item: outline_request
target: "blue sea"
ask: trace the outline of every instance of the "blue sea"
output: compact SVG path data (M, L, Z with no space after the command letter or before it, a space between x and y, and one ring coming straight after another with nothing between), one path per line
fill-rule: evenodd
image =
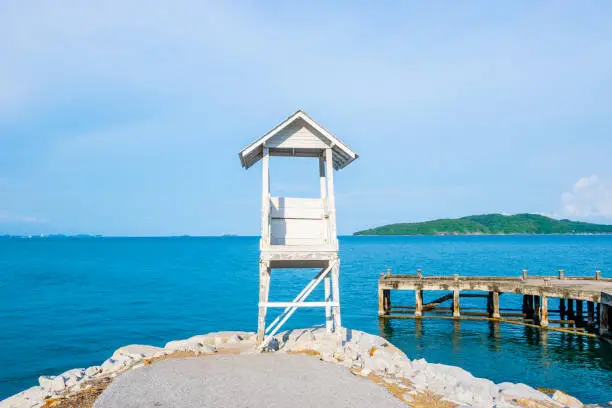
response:
M39 375L55 375L68 369L101 364L117 347L136 343L163 346L167 341L218 330L256 330L258 286L258 237L178 237L174 238L0 238L0 399L36 384ZM413 358L460 366L476 375L498 382L509 381L563 390L587 402L612 401L612 346L595 339L507 324L495 324L484 321L406 320L379 321L377 317L377 282L380 273L389 268L394 273L414 273L418 267L427 275L519 275L524 268L532 274L556 274L557 269L564 269L566 275L593 275L596 269L612 278L612 236L453 236L449 237L342 237L340 241L342 318L344 325L384 336ZM312 270L274 271L270 300L291 300L314 274ZM301 309L289 320L287 328L317 325L324 322L323 310ZM500 307L520 307L520 296L503 294ZM413 292L392 294L394 304L413 304ZM462 306L484 306L484 299L462 300ZM318 289L310 297L321 299L323 293ZM436 293L426 293L425 301L432 300Z

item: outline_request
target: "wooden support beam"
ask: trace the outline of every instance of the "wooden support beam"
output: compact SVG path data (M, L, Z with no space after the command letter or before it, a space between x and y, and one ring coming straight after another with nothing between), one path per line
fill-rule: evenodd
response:
M384 296L383 300L384 314L389 314L389 313L391 309L391 291L387 289L388 290L384 290L383 296Z
M333 158L332 148L326 148L325 151L326 173L327 189L327 200L329 215L328 222L329 228L329 235L334 241L335 245L337 237L336 230L336 212L334 190Z
M499 298L499 292L494 291L492 294L493 312L491 317L494 318L500 318Z
M385 307L385 290L388 290L386 289L382 289L379 285L378 294L378 316L382 316L386 314Z
M416 289L415 292L415 304L416 304L414 316L417 317L422 317L423 299L422 290L420 289Z
M269 219L270 207L270 193L269 160L270 156L268 147L263 149L262 168L262 214L261 237L261 242L262 246L266 246L270 244L270 223Z
M578 320L582 320L583 318L583 301L581 300L576 300L576 316Z
M594 302L590 301L588 301L587 304L587 316L588 322L589 324L593 324L595 321L595 307Z
M267 308L264 304L268 301L269 288L270 284L270 272L269 263L260 261L260 277L259 275L260 286L259 303L260 303L258 315L257 344L261 344L263 342L265 334L266 324L266 318Z
M333 330L332 310L329 304L325 306L325 325L327 334L331 334ZM331 279L328 274L324 279L324 298L325 302L331 302L332 297L331 292Z
M612 314L611 312L612 306L602 303L600 303L599 306L600 310L599 333L601 336L610 334L610 319Z
M456 290L453 290L453 317L456 318L460 317L460 292L458 289L454 289Z
M543 327L548 327L549 322L548 319L548 298L547 296L543 296L541 297L540 318L540 326Z
M523 312L525 316L525 318L529 319L533 319L534 313L534 296L530 295L524 295L523 298Z
M533 318L537 325L538 324L540 323L541 317L540 312L541 314L541 297L539 296L533 296L534 303L533 308Z
M330 237L329 218L328 212L327 191L326 171L325 164L325 157L321 156L319 159L319 165L320 187L320 195L323 203L325 220L323 224L323 236L326 244L332 243L332 237Z
M327 301L321 302L313 301L309 302L303 301L298 302L268 302L260 303L260 306L264 306L270 308L280 308L303 307L331 307L338 306L340 303L333 301L325 302Z
M332 265L331 273L332 285L332 293L333 301L338 305L333 307L333 317L334 325L333 329L334 333L340 333L341 326L340 301L339 278L340 259L336 259L331 261Z
M566 315L566 312L565 299L561 298L559 298L559 313L562 320Z

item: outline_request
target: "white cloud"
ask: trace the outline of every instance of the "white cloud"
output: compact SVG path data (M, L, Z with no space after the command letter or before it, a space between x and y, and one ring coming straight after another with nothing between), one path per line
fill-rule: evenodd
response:
M564 192L561 197L563 205L563 212L566 216L585 218L593 217L606 218L612 218L612 187L603 181L596 175L585 176L576 181L571 191Z

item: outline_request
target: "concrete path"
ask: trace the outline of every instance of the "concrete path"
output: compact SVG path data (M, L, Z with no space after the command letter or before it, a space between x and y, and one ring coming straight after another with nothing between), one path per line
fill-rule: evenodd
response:
M233 355L170 359L155 362L151 365L129 371L119 376L96 401L93 408L172 407L190 408L195 407L245 407L291 408L314 407L365 407L392 408L407 407L386 390L370 381L354 375L340 365L322 362L313 357L299 355L263 354L259 355Z

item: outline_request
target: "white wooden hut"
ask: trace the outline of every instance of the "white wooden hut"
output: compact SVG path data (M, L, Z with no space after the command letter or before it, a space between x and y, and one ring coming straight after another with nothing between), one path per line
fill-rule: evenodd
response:
M343 168L359 157L350 148L302 111L298 110L263 136L244 148L239 154L242 166L247 169L262 159L262 222L260 248L260 288L258 330L258 341L262 348L299 307L324 307L326 312L326 327L329 332L337 331L341 326L339 295L339 266L333 171ZM270 156L282 156L314 158L319 160L320 198L271 197L269 164ZM278 268L316 268L321 270L291 302L268 302L268 295L272 270ZM305 302L306 298L322 280L325 288L325 300L321 302ZM266 329L266 313L268 307L281 307L285 310Z

